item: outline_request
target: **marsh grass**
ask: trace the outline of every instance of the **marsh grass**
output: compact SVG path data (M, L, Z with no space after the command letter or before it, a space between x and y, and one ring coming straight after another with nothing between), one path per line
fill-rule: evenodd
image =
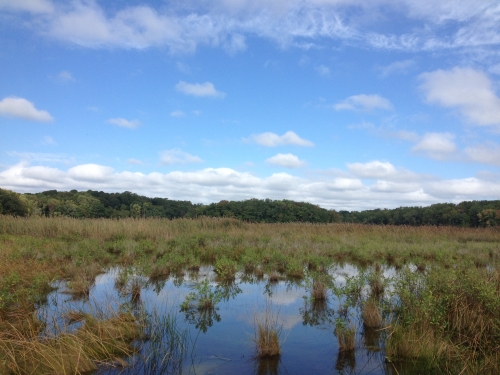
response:
M22 310L33 313L51 289L51 282L65 279L76 296L87 296L100 270L124 265L131 268L138 276L164 279L173 273L176 286L183 282L182 272L206 262L215 266L219 282L234 280L240 268L253 273L257 279L271 278L280 271L290 277L302 278L305 270L325 275L334 263L351 263L363 270L372 266L369 297L377 300L391 328L386 345L394 360L404 360L413 356L430 356L430 362L441 368L455 361L468 368L477 368L484 372L500 373L498 339L500 335L500 247L500 230L493 228L407 227L342 224L315 225L298 223L278 224L247 223L227 218L119 220L54 218L14 218L0 215L0 327L3 338L34 330L35 323L20 323L15 316ZM331 289L342 305L360 312L367 280L346 280L346 288ZM389 289L380 272L387 266L394 267L399 273ZM432 339L436 344L429 350L407 348L405 343L417 340L428 343ZM423 272L410 272L409 265L425 265ZM5 358L7 352L0 352L0 357ZM129 285L128 279L121 284Z
M281 354L281 350L283 331L283 325L279 321L279 310L274 312L272 304L266 304L266 308L262 315L254 314L254 329L255 333L253 342L254 341L258 358L266 358L279 357Z
M311 296L313 300L326 300L327 298L327 289L324 283L320 280L314 280L313 283L311 292Z
M370 298L362 304L362 310L361 314L363 321L364 325L369 328L379 328L382 324L382 318L377 301L376 299Z
M335 328L334 333L338 340L339 344L339 351L343 352L348 351L353 351L356 346L356 328L354 324L343 320L337 320Z
M130 344L140 336L140 328L136 319L131 314L119 312L102 320L88 314L81 318L85 322L77 330L70 332L64 329L56 335L41 335L42 331L40 323L30 325L29 329L19 330L14 323L0 333L0 351L4 366L13 374L78 374L90 371L96 370L96 361L109 361L133 354L133 348ZM36 322L36 317L31 320Z

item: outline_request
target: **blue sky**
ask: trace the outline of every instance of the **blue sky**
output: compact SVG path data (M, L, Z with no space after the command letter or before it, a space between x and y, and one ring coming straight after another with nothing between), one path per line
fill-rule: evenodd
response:
M20 192L36 192L50 189L71 190L132 191L139 194L204 203L254 198L291 199L336 209L389 208L468 200L500 199L500 7L498 1L320 0L106 1L0 0L0 187Z

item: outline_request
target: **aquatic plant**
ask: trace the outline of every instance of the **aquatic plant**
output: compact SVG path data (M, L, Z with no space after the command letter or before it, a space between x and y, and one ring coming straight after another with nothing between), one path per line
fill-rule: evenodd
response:
M334 333L338 340L339 344L339 351L351 351L355 349L356 343L356 327L351 323L343 319L337 318L335 326Z
M254 328L255 332L254 341L256 347L257 357L261 358L276 357L281 355L281 337L283 333L283 326L279 321L279 310L274 312L272 305L267 304L264 313L261 315L254 314Z

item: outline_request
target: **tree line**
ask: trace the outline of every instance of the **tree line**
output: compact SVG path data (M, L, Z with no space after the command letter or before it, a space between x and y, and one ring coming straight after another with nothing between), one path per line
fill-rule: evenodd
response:
M360 211L328 210L310 203L287 200L255 199L240 201L223 201L206 205L183 201L171 200L167 198L150 198L126 191L121 193L108 193L101 191L82 191L72 190L68 192L50 190L33 194L29 193L21 194L0 188L0 214L19 216L44 216L48 217L63 216L78 218L111 218L115 219L126 218L193 218L202 216L217 217L231 217L250 222L265 222L269 223L286 222L330 223L337 222L385 225L405 225L418 226L422 225L476 227L500 226L500 201L465 201L458 204L448 203L435 204L427 207L401 207L394 209L379 209Z

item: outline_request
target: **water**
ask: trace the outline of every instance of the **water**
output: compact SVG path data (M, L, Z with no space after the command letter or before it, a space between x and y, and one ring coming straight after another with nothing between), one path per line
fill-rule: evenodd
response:
M234 282L218 282L211 266L205 266L195 273L191 273L154 283L145 278L131 275L141 287L140 297L132 301L130 295L119 291L115 285L120 269L114 269L98 276L87 300L72 300L71 295L67 294L65 283L60 283L58 290L48 295L48 304L40 309L40 314L48 323L47 330L57 331L57 327L62 324L61 312L71 310L92 312L116 310L125 305L137 313L142 310L159 316L169 314L175 317L177 332L184 333L185 349L175 360L175 366L161 370L150 365L141 367L137 363L148 357L148 352L155 353L151 342L144 344L138 355L128 359L129 364L134 363L134 368L102 366L96 374L156 374L172 372L189 374L402 374L401 370L385 360L382 344L385 331L364 329L358 310L354 308L341 309L346 300L337 298L330 290L326 301L312 301L310 295L310 283L307 279L299 280L284 279L272 284L266 277L259 279L252 275L238 274ZM277 321L282 330L282 355L277 359L257 359L254 341L256 319L262 318L267 312L277 314ZM190 293L198 293L205 280L209 280L206 287L220 298L214 310L203 311L193 308L182 312L181 305ZM356 349L351 352L341 352L334 328L343 313L356 328ZM356 267L349 265L330 269L329 274L339 287L345 286L349 279L360 275ZM167 343L162 343L164 355L171 349ZM383 276L388 277L394 274L394 270L386 269ZM77 329L80 323L74 323L67 329ZM364 285L360 295L366 294L368 289Z

